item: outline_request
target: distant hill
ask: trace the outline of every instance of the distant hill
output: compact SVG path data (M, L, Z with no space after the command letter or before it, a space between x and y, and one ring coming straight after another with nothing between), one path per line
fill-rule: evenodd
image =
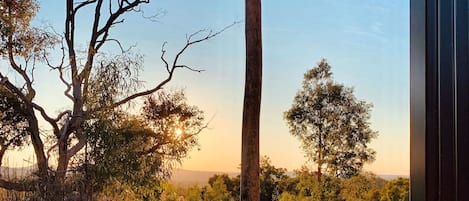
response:
M36 169L36 166L27 166L25 167L0 167L0 175L4 178L8 178L12 179L16 178L20 178L31 175Z
M409 175L376 175L378 176L384 179L385 180L389 180L387 181L392 180L400 177L405 178L409 178Z
M235 177L240 173L236 172L227 172L205 171L196 171L180 169L174 169L172 177L170 181L174 184L186 186L194 185L198 185L202 186L207 184L209 178L216 174L227 174L231 177ZM410 177L407 175L376 175L378 176L385 180L391 180L399 177L408 178ZM292 176L294 176L294 172L287 172L287 175Z
M240 173L232 172L227 172L205 171L198 171L179 169L175 169L171 178L171 182L174 184L186 186L194 185L198 185L202 186L207 184L209 178L216 174L227 174L231 177L235 177Z
M172 176L170 181L174 184L185 186L198 185L202 186L207 185L209 178L216 174L227 174L231 177L235 177L241 173L237 172L233 172L211 171L198 171L179 169L175 169ZM19 178L30 175L37 168L34 166L28 166L26 167L0 167L0 173L2 177L7 178ZM385 180L391 180L399 177L408 178L410 177L407 175L377 175ZM287 176L294 176L294 172L287 172Z

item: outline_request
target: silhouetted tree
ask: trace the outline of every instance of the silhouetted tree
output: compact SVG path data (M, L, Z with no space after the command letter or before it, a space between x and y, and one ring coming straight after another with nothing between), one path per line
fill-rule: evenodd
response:
M301 140L303 149L306 153L306 156L317 164L317 176L319 181L324 169L331 175L344 178L348 178L358 174L362 168L365 162L370 162L374 160L375 155L375 151L367 147L369 142L377 136L377 132L373 131L370 127L369 121L371 104L366 103L365 101L357 100L353 93L353 89L342 85L336 82L332 78L331 66L323 58L317 66L307 71L304 75L304 79L301 90L298 91L293 101L292 107L284 113L284 117L288 124L291 134Z

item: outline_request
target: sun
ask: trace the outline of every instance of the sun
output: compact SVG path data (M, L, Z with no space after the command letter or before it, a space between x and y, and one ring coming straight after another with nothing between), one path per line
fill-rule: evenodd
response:
M175 130L175 134L179 136L183 134L183 130L180 128L176 128Z

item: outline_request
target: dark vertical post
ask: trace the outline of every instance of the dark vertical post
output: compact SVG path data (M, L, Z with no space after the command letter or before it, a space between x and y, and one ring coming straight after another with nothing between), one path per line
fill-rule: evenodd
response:
M469 150L469 91L469 33L468 29L469 23L469 4L467 0L411 0L411 201L462 201L469 200Z
M466 0L456 0L455 7L455 24L456 28L455 32L456 60L456 94L457 110L456 121L457 125L456 130L456 142L457 148L456 152L457 166L457 192L458 200L469 200L469 122L469 27L469 2Z
M426 190L425 186L426 179L426 126L426 117L427 113L426 106L427 101L425 100L426 94L426 20L426 0L410 0L410 11L410 72L410 111L411 147L410 160L411 164L410 171L410 177L411 183L410 196L412 201L416 201L425 200Z
M438 65L439 58L438 43L439 39L438 34L438 0L426 0L426 8L424 8L424 12L426 12L426 20L424 24L425 46L423 50L425 54L425 68L424 66L425 85L423 89L425 92L425 105L426 110L425 121L425 138L424 143L426 144L425 149L425 181L424 185L426 189L426 199L422 200L438 200L439 192L437 189L439 188L439 174L440 166L439 159L440 155L439 148L439 88L438 76L439 74Z
M440 200L456 200L456 163L455 152L456 148L455 143L455 108L455 71L454 58L455 54L454 41L454 0L438 0L438 48L439 92L439 141L440 146L439 150L440 160L439 176L440 182Z
M245 30L246 52L246 68L245 89L243 110L242 133L241 180L240 195L242 201L260 201L260 196L259 160L259 126L260 118L261 96L262 72L262 49L261 26L261 0L245 0Z

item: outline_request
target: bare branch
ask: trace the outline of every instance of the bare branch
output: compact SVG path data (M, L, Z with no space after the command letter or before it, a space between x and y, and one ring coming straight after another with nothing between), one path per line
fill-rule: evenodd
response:
M63 42L62 41L62 46L61 48L62 52L62 56L60 64L59 64L56 66L55 66L50 63L48 58L44 54L44 58L46 62L46 63L51 69L52 70L57 70L59 73L59 78L61 81L66 87L65 92L64 90L64 95L68 98L73 101L74 100L70 93L72 86L72 84L66 81L64 77L64 72L63 74L64 66L63 68L65 57L65 50Z
M57 148L58 144L59 143L56 143L50 147L47 151L46 154L47 152L47 159L46 157L47 161L48 161L50 157L50 154L54 148Z
M89 43L88 52L88 57L84 68L77 77L79 80L84 82L83 89L83 94L87 94L88 88L89 78L93 65L94 56L104 44L108 40L109 32L112 26L116 24L124 22L124 19L118 20L119 17L125 13L132 10L135 7L143 3L149 3L149 0L137 0L130 2L125 0L126 6L123 1L120 1L118 9L114 12L111 11L110 16L105 21L105 25L99 29L100 16L101 12L101 6L104 0L98 0L95 10L95 13L91 39ZM86 99L86 95L84 98Z
M126 6L122 1L119 3L119 7L115 12L111 13L104 26L95 32L93 32L95 37L94 39L97 40L97 38L101 36L101 40L102 42L98 44L95 48L96 51L100 50L99 49L107 39L110 28L114 25L118 23L121 23L125 20L116 21L120 16L126 12L133 10L136 7L143 3L149 3L149 1L147 0L136 0L132 2L126 1L124 2L128 4Z
M168 77L155 86L154 88L144 91L133 94L121 100L116 102L108 107L115 108L128 102L136 98L143 96L149 95L159 90L171 80L176 68L185 68L197 72L201 72L201 70L194 69L186 65L178 65L178 61L180 57L185 51L189 47L193 45L210 39L220 34L224 31L231 27L241 22L237 21L233 23L214 33L213 34L211 30L205 37L195 40L191 39L204 31L198 31L186 37L187 40L185 45L176 55L170 68L168 63L165 59L164 56L166 52L164 48L166 41L164 44L163 42L161 59L165 64L166 69L168 72ZM107 107L99 108L96 110L102 109Z
M166 41L165 41L162 46L161 51L162 52L161 57L160 57L163 62L164 62L165 66L166 69L169 74L170 72L169 65L165 58L164 57L166 52L165 48L164 48L167 43Z
M76 63L76 57L74 45L75 19L75 15L76 11L73 7L73 0L67 0L66 16L65 25L65 39L67 44L69 60L72 73L72 83L76 82L75 77L76 77L78 73L78 69ZM92 3L92 1L85 1L80 5L84 5L80 7L82 7L88 4Z
M30 100L27 99L25 95L21 92L21 90L14 85L9 81L8 77L2 75L4 74L0 73L0 84L2 85L12 93L14 94L28 106L32 106L30 104Z
M19 73L24 80L26 84L28 91L27 96L26 96L30 101L34 98L35 94L35 91L32 86L32 81L25 70L19 65L15 62L13 54L13 52L11 44L10 44L8 48L8 56L11 67L18 73Z
M85 6L96 2L96 0L86 0L88 1L84 1L79 3L78 4L74 9L73 12L75 13L80 9Z
M157 20L168 13L164 10L161 10L155 14L149 16L145 15L145 12L144 11L140 9L140 10L136 11L141 13L142 18L149 20L152 22L157 22L159 21Z
M105 41L101 40L99 40L97 41L99 48L100 46L100 44L104 44L106 42L111 41L116 43L120 49L123 54L125 51L119 40L111 38L107 39Z
M190 67L186 65L178 65L173 67L178 68L185 68L195 72L199 72L199 73L204 71L206 70L201 69L197 69Z
M57 118L53 120L57 122L61 119L62 119L63 116L67 114L70 115L72 114L72 111L71 110L67 110L62 112L57 116Z
M19 89L9 82L7 77L4 77L0 72L0 83L13 93L29 107L37 110L40 111L41 115L46 121L50 123L54 130L54 132L58 132L58 126L56 122L56 121L48 116L43 108L30 100L22 93Z
M33 191L35 190L35 186L30 184L25 184L13 182L2 179L0 179L0 187L5 189L7 190L24 191Z
M58 133L59 129L57 123L54 119L47 115L47 114L44 109L40 106L33 102L31 102L32 107L40 112L41 116L53 127L54 133Z
M78 131L77 135L78 141L77 143L67 150L67 160L68 160L81 150L86 145L87 141L86 134L84 134L80 131Z

